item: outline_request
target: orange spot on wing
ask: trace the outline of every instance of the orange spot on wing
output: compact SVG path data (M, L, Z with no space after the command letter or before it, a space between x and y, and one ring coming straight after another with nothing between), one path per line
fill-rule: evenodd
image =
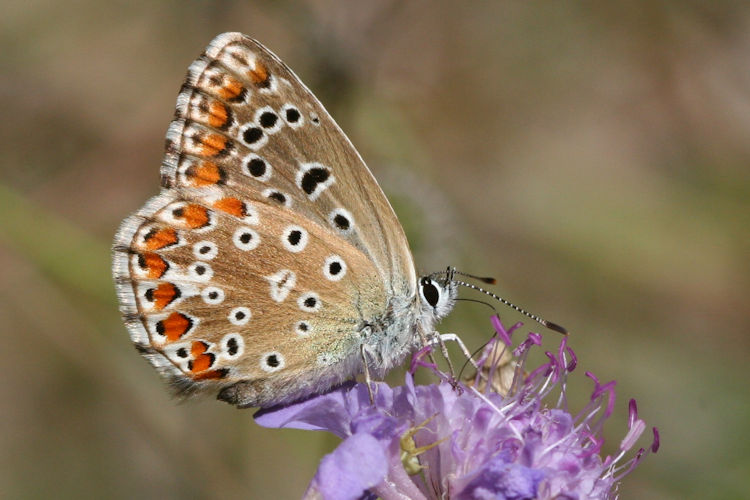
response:
M208 344L204 342L200 341L194 341L191 345L191 355L194 357L200 356L206 352L208 348Z
M215 359L214 355L210 354L203 354L192 360L191 367L191 371L195 373L199 372L203 372L211 367Z
M241 96L244 92L244 88L240 82L232 78L226 78L226 82L218 91L219 96L225 99L230 100L235 99Z
M194 373L203 372L207 370L213 365L215 358L214 354L206 353L209 345L201 341L196 341L191 344L191 354L193 358L189 365L189 369Z
M193 380L201 380L220 379L226 377L228 371L225 367L221 369L213 370L204 372L193 376Z
M222 103L218 101L212 101L209 106L209 118L208 122L210 126L217 128L221 128L226 125L229 117L229 112L226 106Z
M183 220L188 227L195 229L207 226L210 220L208 210L208 209L200 205L194 204L190 204L182 208L178 217Z
M167 262L161 257L154 253L148 252L139 255L139 266L147 271L147 277L153 279L161 278L166 272L169 266Z
M229 139L219 134L207 134L199 138L201 144L200 149L201 154L211 157L213 156L217 156L226 152L229 141Z
M238 217L243 217L247 215L246 210L244 203L240 200L236 198L224 198L215 202L213 206L218 209L231 215Z
M178 340L192 327L193 322L190 318L183 314L178 312L173 312L165 319L157 322L156 326L157 332L163 335L171 342Z
M219 166L211 162L205 161L196 166L193 166L188 169L187 174L194 186L200 187L217 184L223 180L223 173Z
M145 248L149 250L158 250L177 243L178 241L177 231L172 228L164 228L157 230L155 229L150 231L144 236Z
M153 293L154 307L155 310L162 310L173 301L180 296L180 291L176 286L167 282L160 283Z
M261 86L267 85L268 81L268 72L266 66L260 62L256 60L254 69L248 71L248 75L251 81L255 84Z

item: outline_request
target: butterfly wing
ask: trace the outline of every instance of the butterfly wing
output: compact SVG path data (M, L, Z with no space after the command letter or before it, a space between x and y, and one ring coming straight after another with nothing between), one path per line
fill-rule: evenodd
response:
M260 43L239 33L226 33L216 37L209 45L204 54L190 66L186 82L178 98L177 115L167 135L167 153L161 170L164 185L208 191L213 180L223 191L235 193L238 197L265 201L269 198L283 199L285 205L318 224L329 227L367 255L395 295L413 295L416 279L413 262L405 234L388 200L353 145L317 99L288 67ZM222 157L216 171L210 161L217 156Z
M245 406L269 406L323 390L361 370L360 346L369 327L393 313L394 306L409 311L414 296L415 276L407 241L388 201L350 142L316 99L282 62L258 43L242 35L230 33L218 36L192 65L178 99L176 115L168 131L162 174L163 192L122 224L115 241L114 272L123 313L134 343L159 370L184 392L213 387L223 399ZM389 366L399 361L413 343L411 338L378 339L380 363ZM401 321L411 322L407 315L400 314Z

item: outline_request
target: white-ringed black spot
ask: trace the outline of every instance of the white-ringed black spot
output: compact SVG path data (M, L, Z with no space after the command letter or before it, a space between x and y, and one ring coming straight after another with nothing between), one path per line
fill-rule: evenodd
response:
M247 144L251 145L256 143L263 138L263 132L261 128L255 127L250 127L245 129L243 133L243 139Z
M254 177L261 177L265 175L267 168L265 161L259 158L253 158L248 164L248 170L250 174Z
M222 303L225 297L225 294L223 290L215 286L210 286L205 288L201 292L201 297L206 304L212 305L216 305Z
M275 126L278 120L278 117L275 113L268 111L261 113L259 120L261 127L266 128L271 128Z
M244 350L244 341L241 335L237 333L231 333L224 336L221 340L221 353L227 358L232 359L241 356Z
M320 120L318 114L315 112L311 112L310 115L311 122L315 125L319 125L320 124Z
M344 260L339 255L331 255L325 259L323 266L323 276L330 281L340 281L346 274L347 270L347 266Z
M294 108L288 108L290 109L286 109L286 120L291 123L295 123L299 120L301 116L298 110Z
M348 230L350 226L350 222L348 218L347 219L344 215L338 214L334 216L334 222L337 227L343 231L344 231Z
M149 302L153 302L154 300L154 294L155 290L154 288L151 288L147 289L144 295L147 301Z
M281 239L283 245L288 251L296 253L300 252L306 248L309 240L309 235L307 231L300 226L295 225L291 225L286 227L282 234Z
M254 117L254 121L263 131L267 135L272 135L279 131L285 123L274 110L274 109L269 106L265 106L256 111Z
M338 208L332 211L329 215L329 222L334 229L343 234L350 234L354 227L354 221L350 213L346 209Z
M236 326L242 326L246 324L250 321L251 317L251 312L249 308L241 306L242 307L236 307L231 310L228 316L230 323Z
M182 347L176 351L176 355L181 358L187 358L188 356L188 352L186 348Z
M297 173L296 179L298 187L303 190L310 200L314 200L327 188L335 181L330 168L322 164L313 162L314 163L305 163L300 165L300 169Z
M263 177L266 173L266 162L258 158L253 158L247 165L247 171L254 177Z
M321 307L321 302L318 295L313 292L306 292L299 297L297 302L300 309L306 312L317 312Z
M218 253L218 248L216 244L210 241L199 241L193 245L193 253L196 258L204 260L211 260L215 258Z
M286 207L291 206L291 199L285 194L279 191L271 189L267 189L262 193L265 197L278 203Z
M260 245L260 238L258 232L248 227L239 227L233 235L233 242L236 247L241 250L246 251L254 250L256 248Z
M306 321L299 321L295 326L295 333L300 336L306 336L310 334L310 326L308 322Z
M323 168L312 168L303 175L301 183L301 187L306 194L310 195L315 191L318 185L326 181L330 176L330 172Z
M283 204L286 202L286 198L284 194L279 192L272 192L268 197L277 201Z
M260 365L261 369L267 372L274 372L283 369L285 365L285 361L283 356L278 352L270 352L263 355L261 359Z
M188 271L190 277L197 281L205 282L211 279L213 275L213 270L207 263L203 262L196 262L189 266Z
M251 153L243 160L243 173L259 181L264 182L268 180L271 176L272 169L269 163L263 158L257 154Z
M294 106L290 104L286 104L282 109L281 113L284 119L289 126L294 129L301 127L304 123L304 118L299 109Z

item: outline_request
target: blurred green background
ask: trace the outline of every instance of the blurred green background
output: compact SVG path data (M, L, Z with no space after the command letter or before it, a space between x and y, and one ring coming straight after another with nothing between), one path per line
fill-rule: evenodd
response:
M320 460L337 442L325 434L259 429L250 414L209 399L176 404L149 365L134 351L119 317L110 274L109 245L119 221L157 192L164 136L186 68L218 32L239 30L258 39L285 60L320 98L358 147L403 218L421 271L439 270L450 264L471 272L498 276L498 293L570 329L582 369L619 382L616 415L607 425L607 451L613 452L625 432L627 398L637 397L642 418L662 429L663 447L624 481L621 499L741 498L750 496L750 397L748 389L750 254L750 3L737 1L515 2L124 2L5 0L0 21L0 169L0 329L2 333L0 403L0 497L9 498L299 498ZM441 329L460 333L474 349L490 334L487 308L463 303ZM591 386L578 371L570 383L580 402ZM522 319L507 309L500 310L507 324ZM543 331L551 348L559 339Z

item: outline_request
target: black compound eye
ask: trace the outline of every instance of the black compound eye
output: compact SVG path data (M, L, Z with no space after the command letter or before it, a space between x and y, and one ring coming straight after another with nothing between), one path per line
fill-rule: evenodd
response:
M427 278L422 278L420 283L422 288L422 294L427 303L433 307L435 307L439 300L440 294L437 287L434 284L431 279Z

